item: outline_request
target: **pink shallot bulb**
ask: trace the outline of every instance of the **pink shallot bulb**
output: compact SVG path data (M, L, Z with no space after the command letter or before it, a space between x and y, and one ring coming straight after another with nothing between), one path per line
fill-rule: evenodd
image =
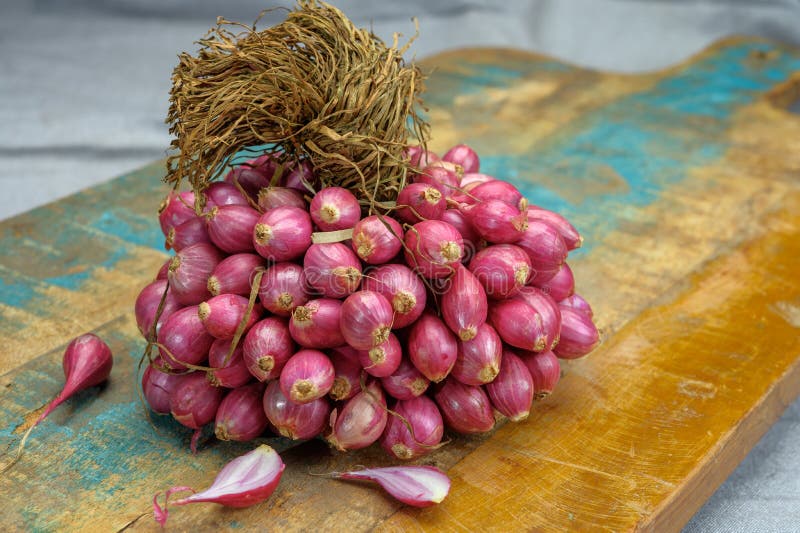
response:
M261 383L253 383L246 386L240 387L232 391L222 400L215 417L215 434L218 439L225 441L234 441L243 442L250 441L260 436L267 429L268 421L262 406L262 397L265 386Z
M170 286L170 290L181 305L195 305L211 297L207 287L207 280L218 264L222 261L223 257L219 250L211 244L199 243L180 250L170 261L167 276Z
M394 412L389 418L385 429L380 441L382 446L389 454L398 459L409 460L422 456L436 449L442 439L444 428L442 417L436 404L429 398L423 395L412 399L396 402L392 410Z
M286 362L295 352L295 345L291 337L287 319L279 317L267 317L253 325L247 333L242 344L243 358L248 371L259 381L265 381L277 378Z
M393 218L386 216L371 215L357 222L353 229L353 234L351 246L360 259L369 264L375 265L387 263L397 255L402 247L403 231L399 223Z
M262 407L270 423L276 432L282 436L295 440L304 440L312 438L322 433L327 424L330 413L330 406L328 400L324 397L302 404L295 403L287 398L282 392L278 380L272 380L267 386L263 398Z
M413 224L422 220L435 220L440 218L446 209L446 203L445 198L441 191L435 186L423 183L412 183L403 188L400 192L397 198L397 211L395 212L398 219L409 224Z
M211 241L220 249L228 253L240 253L253 251L252 232L260 216L258 211L246 205L226 205L212 208L208 216L208 230Z
M377 381L367 384L366 388L347 401L340 410L334 410L331 416L331 433L325 438L331 446L341 451L354 450L367 447L379 439L385 428L388 418L387 407L384 393Z
M409 357L414 366L427 378L434 382L442 381L451 371L457 358L458 350L456 337L445 324L442 320L430 313L425 313L412 325L409 333L407 347Z
M405 254L407 264L427 278L442 278L450 276L459 264L464 254L463 238L459 232L448 223L436 220L428 220L417 223L405 233Z
M334 368L329 358L323 353L317 350L305 349L294 354L287 362L281 372L279 381L282 393L293 402L299 404L311 402L328 394L333 384L334 376Z
M458 265L455 273L449 281L449 286L441 297L440 305L443 318L448 327L463 341L467 341L475 337L478 327L486 321L488 309L487 298L483 287L475 276L464 266Z
M470 147L465 144L460 144L453 147L444 154L442 158L445 161L451 162L462 167L464 173L475 173L479 172L480 163L478 154Z
M340 330L340 323L343 304L338 300L327 298L320 298L308 302L304 305L294 309L289 324L289 330L292 337L300 346L319 349L336 347L345 344L345 338Z
M362 273L360 260L350 248L341 243L326 243L324 244L312 244L306 251L303 262L305 278L310 287L325 296L331 298L344 298L357 290L361 282Z
M434 394L434 398L441 411L445 424L453 430L462 434L471 434L488 432L494 427L495 421L490 400L482 388L463 384L453 379L448 379Z
M235 335L242 322L246 318L246 322L242 331L245 332L261 318L261 307L256 303L250 310L248 298L235 294L222 294L214 297L198 305L198 315L209 334L219 339L232 339Z
M528 417L533 400L534 392L534 384L530 373L524 362L514 353L506 349L503 354L500 372L494 380L485 386L488 395L494 407L502 414L515 422L523 420Z
M326 187L318 192L311 201L310 208L311 217L315 225L322 231L334 231L352 228L361 217L361 210L359 202L351 192L341 187Z
M391 304L394 314L393 329L403 328L411 324L419 318L425 309L427 297L424 285L418 276L407 266L397 263L393 263L381 266L369 272L363 279L362 289L379 293Z
M272 261L290 261L301 257L311 244L311 219L308 213L300 208L292 207L276 207L265 212L255 223L252 234L252 239L256 252L263 257Z
M303 305L309 300L307 285L303 268L295 263L282 262L275 264L268 268L261 278L259 293L259 300L265 309L274 314L288 317L296 307Z

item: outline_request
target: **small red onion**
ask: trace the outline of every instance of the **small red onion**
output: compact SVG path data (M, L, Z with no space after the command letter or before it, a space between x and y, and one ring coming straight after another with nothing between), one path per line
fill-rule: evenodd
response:
M410 360L413 364L425 377L434 382L438 382L442 380L450 373L457 357L458 350L456 337L448 328L443 321L430 313L424 313L411 327L408 339L407 348Z
M298 404L291 401L282 393L279 382L276 380L269 383L264 394L262 407L270 423L279 435L295 440L303 440L312 438L322 433L327 424L330 413L330 406L328 400L322 397L304 404Z
M194 208L195 196L192 191L186 191L179 193L171 191L161 204L158 211L158 215L160 226L165 237L168 236L171 229L197 216Z
M460 178L453 165L443 161L436 161L426 167L413 177L414 185L425 185L432 186L440 192L442 196L449 197L456 193L459 186ZM432 217L422 217L426 219Z
M254 166L254 162L249 162L230 170L225 177L224 181L235 186L241 187L250 198L256 198L259 190L270 185L271 177L277 162L270 165L264 165Z
M288 360L280 374L280 385L282 393L293 402L299 404L311 402L328 394L333 384L335 371L330 360L324 353L317 350L305 349L296 353Z
M567 263L563 263L555 275L546 281L541 282L537 279L532 280L532 284L538 287L544 292L550 295L556 301L561 301L568 297L574 293L574 276L571 269Z
M242 344L243 358L250 374L260 381L265 381L277 378L286 362L295 353L295 346L291 337L287 319L275 317L267 317L255 324L247 333Z
M339 412L334 410L331 415L332 432L325 438L334 448L343 451L365 448L378 440L385 429L388 417L387 408L384 392L376 381L366 385L366 388L347 401Z
M293 339L302 346L309 348L332 348L345 344L345 338L340 330L340 322L344 304L338 300L327 298L320 298L308 302L304 305L294 309L289 324L289 330Z
M443 319L449 328L463 341L467 341L475 337L478 327L486 321L488 307L486 294L483 287L478 280L466 267L459 265L450 281L449 286L442 296L440 304Z
M289 188L296 189L305 195L316 188L318 184L318 180L314 174L310 164L306 161L301 161L299 165L294 165L285 171L284 176L281 181L282 186Z
M560 358L569 359L573 359L581 357L587 354L595 348L599 342L599 333L591 318L584 314L571 309L561 307L562 324L560 340L558 344L553 350L556 355Z
M165 365L160 357L155 360L153 364L147 366L142 378L142 389L144 397L152 411L159 414L170 414L169 398L171 393L181 380L183 376L182 374L174 374L163 371L159 369Z
M516 245L522 248L528 254L532 267L531 283L542 283L552 278L557 272L566 259L568 251L565 242L554 228L542 220L531 220L521 239L517 241Z
M527 202L520 191L511 183L501 180L494 179L477 185L470 190L465 203L472 204L494 200L499 200L521 211L527 209Z
M451 372L452 377L467 385L479 386L493 381L500 370L502 355L502 341L493 327L488 324L483 324L477 329L477 334L471 341L458 341L458 356Z
M495 421L490 400L482 388L463 384L453 379L448 379L434 394L434 398L440 409L444 421L449 428L461 434L471 434L488 432L494 427Z
M252 240L256 250L261 256L274 261L291 261L301 256L311 244L311 219L307 212L295 207L276 207L264 213L258 220L252 232Z
M529 220L539 220L547 223L557 230L567 246L568 250L572 250L580 247L583 242L583 238L574 226L563 216L555 212L540 207L532 206L528 206L527 211Z
M204 373L195 372L185 376L173 391L170 397L170 409L173 416L178 422L187 427L198 430L215 419L216 413L224 395L224 389L211 385L205 377Z
M487 174L475 173L469 173L465 172L465 173L461 179L460 184L461 189L465 191L465 192L469 192L480 184L497 179Z
M294 207L306 210L307 206L302 193L296 189L285 187L268 187L260 190L258 194L258 205L264 211L278 207Z
M217 248L209 244L199 243L187 247L180 251L170 262L167 275L170 285L170 290L174 295L176 300L183 305L193 305L198 304L210 297L207 287L207 280L223 257Z
M249 206L248 201L234 185L230 183L222 181L218 181L210 184L204 191L206 198L206 207L212 208L216 206L233 205L238 205Z
M442 158L445 161L451 162L462 167L464 173L478 173L480 164L478 154L470 146L463 144L459 144L447 151Z
M183 505L192 503L211 502L234 508L248 507L267 500L273 493L279 482L285 466L275 450L268 446L262 444L255 449L229 462L217 475L211 486L204 491L196 492L192 488L184 486L172 487L166 491L164 507L160 506L157 501L160 493L156 493L153 498L154 518L163 528L168 518L167 506L169 498L174 492L187 491L194 492L191 496L174 502L175 505Z
M528 369L533 380L534 390L534 398L538 400L543 399L553 391L560 378L560 364L557 357L552 351L547 350L537 353L526 352L520 355L521 359Z
M332 298L343 298L356 291L361 282L362 271L360 261L353 251L345 245L338 243L312 244L307 250L303 261L305 278L309 286L323 295Z
M563 307L571 308L576 311L580 312L591 318L593 317L593 311L590 304L581 296L574 292L573 294L564 299L558 301L558 306Z
M524 287L520 292L518 298L522 299L528 303L541 318L545 345L545 349L553 349L559 341L559 337L561 329L561 313L558 305L549 295L534 287Z
M425 150L420 146L410 146L406 148L406 154L409 159L410 166L418 169L422 169L434 162L440 160L440 157L434 152Z
M442 417L435 403L425 395L408 400L398 401L391 410L395 411L388 420L386 427L380 440L382 446L389 454L398 459L405 460L413 459L429 453L440 444L444 430Z
M233 339L237 329L247 313L249 304L248 298L234 294L223 294L213 297L198 305L198 315L208 332L217 339ZM245 332L261 318L261 308L259 304L255 303L248 316L243 332Z
M468 262L478 250L478 246L481 241L480 237L472 227L464 215L457 209L447 209L439 219L450 224L461 234L463 240L464 250L464 256L463 261Z
M469 264L469 269L483 286L488 297L492 299L505 299L516 295L522 287L526 285L531 275L531 265L529 257L523 249L517 246L508 244L499 244L490 246L478 252Z
M138 328L142 335L147 339L149 335L164 292L167 286L166 280L155 280L143 288L136 300L135 305L135 315ZM167 292L163 308L156 327L156 335L161 327L170 315L182 307L170 288Z
M351 246L361 260L369 264L376 265L386 263L395 257L399 252L402 246L403 231L401 225L393 218L386 216L371 215L357 222L353 229L353 234Z
M335 375L333 385L328 395L334 400L346 400L352 397L361 390L362 367L358 360L358 351L348 346L344 346L330 350L329 357L334 366Z
M495 409L512 421L517 422L527 418L532 405L534 392L534 384L530 373L524 362L514 353L509 350L504 350L500 371L496 378L485 386L488 395Z
M427 278L441 278L450 276L461 261L464 251L463 238L456 228L445 222L434 220L430 220L417 223L405 233L405 255L407 264L418 271Z
M262 275L259 292L259 300L265 309L275 314L288 317L296 307L303 305L310 299L306 289L305 275L302 267L293 263L284 262L273 265Z
M209 235L205 219L196 216L170 229L167 235L165 245L165 249L174 249L176 252L194 244L201 243L212 243Z
M251 207L243 205L225 205L212 208L208 216L208 231L211 241L219 248L227 253L253 252L254 247L252 240L253 229L259 219L260 213Z
M262 399L264 388L263 383L254 383L232 390L222 401L215 416L215 434L218 439L225 441L233 441L244 442L253 440L262 434L268 428L268 421L262 406Z
M326 187L315 194L310 205L310 214L315 225L322 231L334 231L352 228L361 217L361 207L356 197L348 190L341 187Z
M400 264L388 264L376 268L363 278L362 289L380 293L392 306L394 313L393 329L403 328L416 321L425 309L427 294L421 280L407 266Z
M339 326L342 334L347 343L358 350L368 350L383 343L388 339L392 325L393 313L391 304L379 292L362 290L354 293L346 298L341 308L340 322Z
M446 202L443 194L439 189L432 185L425 183L412 183L403 188L400 192L397 198L397 204L398 208L395 212L398 219L409 224L413 224L422 220L435 220L440 218L446 209Z
M380 379L385 392L397 400L409 400L425 393L429 386L430 382L411 362L408 358L402 358L400 365L396 371L391 375Z
M216 296L222 294L236 294L248 297L251 292L255 270L265 266L265 261L260 255L249 253L242 253L229 256L222 260L215 268L207 282L207 288L211 295Z
M542 351L548 347L547 338L547 333L544 329L542 318L527 302L518 297L494 302L489 306L489 320L504 342L518 348L530 351Z
M211 385L228 388L236 388L242 386L251 381L252 377L243 358L243 351L241 343L238 345L228 360L228 355L233 340L225 339L216 339L209 349L208 365L212 370L207 371L207 377Z
M162 279L166 280L167 278L170 262L171 264L171 258L168 258L160 267L155 279L158 280Z
M493 199L487 201L483 201L471 206L463 206L462 211L480 237L492 243L501 244L511 244L520 240L523 236L528 225L526 212L519 209L500 200Z
M187 368L182 363L197 365L205 361L214 338L208 333L198 315L198 305L183 308L173 313L163 325L159 331L157 338L160 345L159 350L166 365L171 369L182 370Z
M390 333L388 339L383 343L368 350L359 351L359 358L362 368L369 374L376 377L387 377L394 373L399 367L402 357L402 349L399 341L394 333Z

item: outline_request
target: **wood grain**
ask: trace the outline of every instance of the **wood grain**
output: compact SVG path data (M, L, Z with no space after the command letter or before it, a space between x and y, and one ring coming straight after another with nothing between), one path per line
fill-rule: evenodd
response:
M527 422L505 425L484 438L457 438L424 461L449 470L454 487L444 504L422 511L403 508L368 486L337 482L307 474L389 462L378 449L338 456L316 441L289 450L287 441L274 440L289 468L272 500L250 509L233 511L210 505L176 509L170 521L177 530L220 528L436 530L678 530L800 391L800 283L797 278L800 249L800 119L784 110L799 89L800 51L770 42L740 39L721 42L673 69L640 76L616 75L583 70L548 58L510 50L461 50L431 58L428 103L436 151L466 141L481 153L483 171L514 181L533 202L561 211L580 227L588 244L570 257L579 291L593 303L604 344L588 358L568 363L556 393L537 405ZM74 530L157 529L148 512L152 494L174 484L207 485L222 463L249 447L208 442L197 457L187 454L187 432L162 418L149 423L137 397L135 371L142 344L132 319L132 300L165 259L154 211L166 189L160 184L162 166L153 166L0 224L0 331L6 340L0 365L0 442L14 443L30 414L60 389L60 354L71 336L93 329L110 342L117 360L111 382L68 403L36 430L24 459L0 481L3 530Z

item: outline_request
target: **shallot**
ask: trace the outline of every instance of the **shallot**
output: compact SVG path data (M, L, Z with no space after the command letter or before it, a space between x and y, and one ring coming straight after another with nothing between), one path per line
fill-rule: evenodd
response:
M253 229L259 219L260 215L258 211L246 205L224 205L210 209L208 217L208 232L212 242L219 248L228 253L252 252L254 248L252 240Z
M523 420L528 417L534 396L534 384L530 373L524 362L514 353L509 350L504 350L500 371L495 379L485 387L492 404L499 412L515 422Z
M361 210L358 200L350 191L341 187L326 187L315 194L310 205L310 214L315 225L322 231L334 231L352 228L361 217Z
M387 407L384 393L377 381L366 385L364 389L347 401L340 410L335 409L331 414L331 432L326 438L330 445L341 451L353 450L367 447L378 440L385 428L388 418Z
M393 218L386 216L371 215L357 222L353 228L352 247L360 259L369 264L376 265L386 263L396 256L402 247L403 230L399 223Z
M411 227L405 234L405 251L406 261L409 266L416 269L424 276L428 278L443 278L451 275L462 259L464 252L463 237L451 224L436 220L427 220L418 223Z
M409 333L407 346L409 357L414 366L427 378L435 383L442 380L449 374L455 363L458 351L456 337L445 324L442 320L430 313L426 313L413 324Z
M217 411L215 419L215 434L218 439L243 442L252 440L261 435L267 429L268 421L262 406L262 397L265 385L261 383L253 383L233 390L223 399Z
M416 458L434 450L441 441L444 429L442 417L435 403L428 397L424 395L403 401L397 401L392 410L392 415L389 419L380 441L383 448L391 455L399 459L408 460Z
M448 494L450 487L450 481L444 472L433 466L398 466L367 469L358 471L337 473L330 474L335 478L349 480L366 480L378 483L393 497L402 502L415 507L427 507L441 502Z
M281 372L279 380L282 393L293 402L299 404L308 403L324 396L331 390L334 378L334 368L329 358L323 353L317 350L307 349L296 353L288 360Z
M328 400L323 397L306 403L300 404L290 401L282 392L278 381L271 381L267 386L263 398L262 407L270 423L279 435L295 440L304 440L312 438L320 434L326 426L330 412L330 406Z
M252 241L258 254L272 261L290 261L302 256L311 244L311 219L308 212L296 207L276 207L265 212L257 221L252 230Z
M347 344L359 350L368 350L385 342L389 337L393 317L392 307L386 299L378 292L363 290L354 293L347 297L341 307L339 328Z
M261 382L277 378L286 362L294 353L295 346L290 334L287 320L279 317L267 317L253 325L247 333L242 344L243 359L250 374Z

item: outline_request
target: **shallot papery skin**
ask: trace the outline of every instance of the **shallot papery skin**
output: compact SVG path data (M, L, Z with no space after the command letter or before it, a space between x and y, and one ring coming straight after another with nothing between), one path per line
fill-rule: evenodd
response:
M356 291L361 283L362 273L360 260L349 247L341 243L326 243L324 244L312 244L306 252L303 260L304 272L306 281L311 288L329 298L343 298Z
M218 439L243 442L252 440L261 435L267 429L268 421L262 406L262 394L265 387L263 383L253 383L233 390L232 389L222 401L217 411L215 419L215 434Z
M396 371L391 375L380 379L385 392L397 400L408 400L421 395L428 389L430 382L411 362L408 358L402 358L400 365Z
M261 279L259 291L259 300L265 309L275 314L288 317L296 307L303 305L309 300L309 296L303 268L295 263L281 262L273 265L264 273Z
M483 286L488 297L496 300L508 298L517 294L521 288L527 284L531 276L532 269L530 259L523 249L517 246L508 244L498 244L486 248L477 252L469 264L469 269Z
M426 220L416 224L405 233L405 255L407 264L413 269L417 270L424 276L428 278L441 278L450 276L461 261L464 253L463 239L460 233L448 223L437 220Z
M510 350L506 350L503 354L500 372L494 380L485 386L486 391L495 409L512 421L521 421L528 417L534 397L534 385L530 372L522 360Z
M182 307L173 294L172 290L168 290L166 280L155 280L143 288L136 300L134 310L138 328L144 337L148 339L163 295L166 289L167 291L162 310L158 320L155 333L157 334L161 327L170 315Z
M291 401L282 393L278 381L272 381L268 384L264 394L262 407L270 423L279 435L295 440L303 440L312 438L320 434L326 428L330 412L330 406L328 400L323 397L304 404L298 404Z
M449 281L449 287L441 297L440 305L443 319L447 325L463 342L474 338L477 333L477 328L486 321L488 309L487 297L484 289L478 280L466 267L459 265L454 275Z
M224 395L224 389L211 385L207 380L204 373L196 372L185 376L172 392L170 396L170 410L174 418L183 425L192 429L198 430L215 419L216 413Z
M277 378L286 362L295 352L295 345L291 337L287 320L279 317L267 317L255 324L247 333L242 344L243 358L249 373L261 382Z
M219 248L228 253L239 253L253 251L254 247L252 240L253 229L259 219L260 213L251 207L243 205L226 205L210 209L208 221L208 231L212 242Z
M279 380L282 393L293 402L298 404L307 403L327 395L332 388L335 373L333 365L328 357L320 351L308 349L299 351L288 360L281 372Z
M572 309L561 307L561 313L562 319L561 336L558 344L553 350L556 355L560 358L567 359L573 359L581 357L589 353L596 347L599 342L599 333L591 318L584 314Z
M301 257L311 244L311 236L312 232L311 219L308 213L302 209L294 207L276 207L265 212L258 220L253 229L252 240L258 254L272 261L290 261Z
M165 237L168 235L171 229L197 216L194 209L195 197L193 191L186 191L179 193L173 192L169 193L160 206L158 215L160 226Z
M345 344L345 339L340 329L340 323L343 304L338 300L327 298L320 298L308 302L304 305L294 309L289 324L289 330L293 339L303 347L320 349L337 347Z
M197 365L203 362L206 358L211 345L215 339L207 331L198 315L198 306L189 306L176 311L171 315L160 329L157 337L159 345L159 350L164 361L169 368L178 370L187 368L183 363Z
M515 244L523 249L528 255L531 262L531 283L537 284L546 282L556 274L566 259L568 251L566 244L558 232L546 222L534 219L528 221L528 225L522 237Z
M542 317L525 301L517 297L510 299L493 302L489 307L489 320L504 342L515 347L530 351L541 351L548 348L548 334L544 329Z
M521 211L516 207L508 204L501 200L492 199L485 201L481 201L474 205L464 207L462 211L480 237L490 242L498 244L512 244L520 240L528 226L527 215L526 211Z
M235 508L248 507L267 500L272 494L280 481L285 465L272 447L262 444L255 449L231 461L219 472L211 486L207 489L172 503L176 505L205 502L216 503ZM170 494L181 491L195 491L188 487L173 487L167 491L163 509L158 503L159 492L153 497L154 515L157 522L163 527L168 517L167 507Z
M451 376L464 384L476 386L485 384L494 380L500 370L502 355L502 341L493 327L488 324L482 324L477 330L477 334L473 339L458 342L458 355L451 372Z
M348 296L342 305L341 310L339 328L348 345L359 350L368 350L383 343L388 339L392 323L393 312L390 303L378 292L362 290Z
M540 220L549 224L560 234L568 249L572 250L580 247L583 242L583 238L573 225L567 219L561 215L552 211L540 207L528 206L527 211L529 220Z
M534 287L529 286L521 289L517 298L522 299L531 306L541 318L545 349L552 349L558 344L561 330L561 313L558 304L547 294L543 291Z
M327 187L315 194L311 202L309 211L314 224L322 231L334 231L352 228L361 217L361 209L357 198L349 191L341 187Z
M398 500L408 505L416 507L426 507L442 502L449 492L451 482L444 472L433 466L395 466L332 474L335 478L350 480L366 480L378 483L391 495Z
M369 264L376 265L386 263L395 257L402 247L403 231L399 222L388 216L371 215L357 222L353 229L353 235L351 243L352 248L361 260Z
M426 377L435 383L444 379L450 372L457 358L457 339L443 321L430 313L426 313L412 325L408 338L407 348L410 360L417 369Z
M449 149L441 158L445 161L451 162L462 167L464 173L475 173L479 172L480 164L479 156L472 148L465 144L459 144Z
M247 297L234 294L222 294L214 297L198 305L198 315L209 334L219 339L232 339L241 323L247 316L247 321L244 326L243 332L245 332L261 318L261 306L255 303L248 313L249 302Z
M439 219L446 209L446 201L440 189L432 185L425 183L412 183L403 188L400 192L397 198L397 204L398 208L395 212L398 219L409 224L413 224L422 220L434 220Z
M483 433L491 430L495 423L490 400L482 388L463 384L453 379L448 379L434 394L434 398L441 411L444 420L447 426L459 433L466 434Z
M528 369L533 380L534 390L534 398L538 400L543 399L553 391L560 378L561 369L559 361L556 355L551 351L547 350L539 353L525 352L520 353L520 358Z
M422 456L434 450L441 441L444 430L443 419L435 403L428 397L424 395L409 400L396 402L380 441L382 447L391 455L399 459L408 460Z
M331 415L332 432L327 436L327 441L336 449L343 451L365 448L378 440L385 428L388 418L387 407L384 393L379 384L371 382L363 390L347 401L339 411L334 410Z
M304 210L308 208L301 192L295 189L287 187L268 187L260 190L258 194L258 205L264 211L278 207L296 207Z
M223 257L219 250L213 245L205 243L200 243L186 247L170 260L167 276L170 284L170 290L181 305L196 305L212 296L207 289L207 280L218 264L222 261Z
M363 280L362 286L364 290L377 292L386 298L394 311L393 329L403 328L411 324L419 318L425 309L427 297L424 285L418 276L407 266L396 263L381 266L374 270L369 271Z
M564 263L556 273L555 275L545 282L538 282L535 278L531 283L538 287L544 292L550 295L556 301L562 300L573 294L574 290L574 276L568 264Z
M233 254L225 258L216 266L207 282L207 290L214 296L222 294L236 294L244 296L248 296L251 292L256 270L265 267L266 263L261 256L251 253Z

